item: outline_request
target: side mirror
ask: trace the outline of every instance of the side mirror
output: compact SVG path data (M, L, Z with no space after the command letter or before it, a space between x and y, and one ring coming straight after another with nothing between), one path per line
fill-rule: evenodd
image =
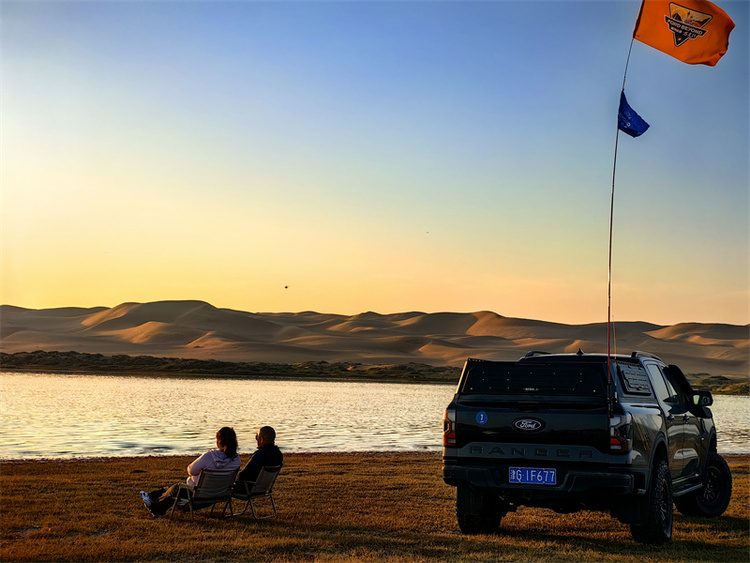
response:
M693 393L693 402L696 406L703 407L711 406L713 403L713 399L712 394L708 391L698 391Z

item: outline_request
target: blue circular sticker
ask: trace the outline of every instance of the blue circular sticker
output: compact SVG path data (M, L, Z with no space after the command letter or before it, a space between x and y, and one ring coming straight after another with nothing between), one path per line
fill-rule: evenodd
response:
M476 422L481 425L487 424L488 420L488 416L486 412L482 411L481 411L477 413L476 418Z

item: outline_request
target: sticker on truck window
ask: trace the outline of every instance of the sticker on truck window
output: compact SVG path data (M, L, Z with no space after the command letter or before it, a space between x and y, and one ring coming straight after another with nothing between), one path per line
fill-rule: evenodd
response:
M651 390L647 374L640 365L632 365L624 363L618 363L617 368L625 387L626 393L641 395L651 395Z
M556 485L556 469L552 468L539 468L517 467L509 467L509 483L516 484Z
M487 423L488 421L488 416L486 412L482 411L481 411L477 413L476 417L476 421L479 425L483 425Z

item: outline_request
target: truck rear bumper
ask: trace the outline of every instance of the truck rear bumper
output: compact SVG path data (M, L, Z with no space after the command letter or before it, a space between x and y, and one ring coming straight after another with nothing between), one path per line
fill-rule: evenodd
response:
M568 496L573 493L583 496L610 495L626 495L636 492L633 475L629 474L601 471L582 471L570 470L566 471L560 483L553 485L509 484L507 474L495 468L476 466L445 465L443 469L443 478L446 483L453 486L468 485L479 488L495 490L499 494L510 499L552 498L564 496Z

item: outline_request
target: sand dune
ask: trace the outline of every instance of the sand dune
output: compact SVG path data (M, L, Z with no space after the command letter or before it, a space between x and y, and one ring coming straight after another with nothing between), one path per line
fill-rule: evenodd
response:
M469 357L503 360L516 359L530 350L574 353L580 348L587 352L606 352L606 323L574 325L505 317L489 311L470 313L426 313L415 311L391 314L367 312L351 316L319 313L308 311L297 313L253 313L217 308L202 301L164 301L151 303L125 303L112 308L69 308L34 310L5 305L0 308L1 350L8 353L37 350L182 357L187 358L290 363L305 361L351 361L369 364L417 363L459 366ZM668 362L680 364L686 372L716 375L748 375L749 326L691 323L663 326L640 322L616 323L616 352L629 353L635 349L656 353Z

